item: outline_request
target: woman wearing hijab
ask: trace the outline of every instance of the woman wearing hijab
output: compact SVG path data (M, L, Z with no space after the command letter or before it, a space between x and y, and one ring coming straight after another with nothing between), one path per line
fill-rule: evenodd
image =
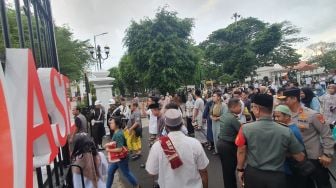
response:
M71 157L73 164L80 166L82 168L83 172L85 187L88 188L105 188L106 184L104 180L107 174L107 166L108 166L106 158L104 154L100 152L98 152L95 143L92 138L85 133L78 133L74 141L74 148ZM72 167L73 179L73 184L74 188L82 188L80 169L77 167Z
M318 99L314 93L310 88L306 87L304 88L303 89L302 87L300 96L301 98L301 102L305 107L309 108L318 112L320 112L320 103Z

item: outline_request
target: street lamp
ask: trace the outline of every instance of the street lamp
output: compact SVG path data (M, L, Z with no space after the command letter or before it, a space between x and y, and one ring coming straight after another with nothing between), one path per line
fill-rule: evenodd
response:
M97 35L94 35L94 47L89 47L89 51L91 55L94 60L98 60L97 69L100 70L103 68L101 66L102 60L106 60L109 56L110 48L107 46L104 47L104 51L106 55L106 57L103 57L102 54L101 46L100 45L96 45L96 37L101 36L107 34L107 32L102 33Z

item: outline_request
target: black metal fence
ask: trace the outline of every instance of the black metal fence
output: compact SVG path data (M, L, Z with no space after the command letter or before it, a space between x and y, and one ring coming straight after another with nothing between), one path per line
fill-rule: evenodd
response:
M5 70L5 54L4 49L13 47L20 48L31 48L36 63L36 67L52 67L59 71L59 66L55 39L54 26L50 2L49 0L23 0L24 4L20 6L20 0L14 0L14 6L6 4L5 0L0 0L1 31L3 43L2 50L0 48L2 66ZM66 184L66 176L69 168L67 168L70 164L69 154L67 145L64 147L59 149L59 153L52 165L47 165L43 167L35 169L36 173L38 187L72 187ZM16 17L15 26L11 25L8 21L8 15L9 11L14 12ZM17 31L9 30L12 28L17 28ZM42 173L46 171L46 179L44 174ZM15 37L11 36L15 34Z
M20 6L20 0L14 0L14 7L5 3L5 0L0 0L1 27L2 37L4 44L5 48L17 47L22 48L30 48L33 53L37 67L53 67L59 71L59 65L57 56L57 52L55 40L54 25L52 17L51 5L49 0L23 0L24 4ZM15 11L16 19L16 23L15 27L10 25L7 18L8 11ZM10 28L17 28L17 31L10 30ZM16 37L11 36L11 33L16 35ZM18 32L17 36L15 32Z

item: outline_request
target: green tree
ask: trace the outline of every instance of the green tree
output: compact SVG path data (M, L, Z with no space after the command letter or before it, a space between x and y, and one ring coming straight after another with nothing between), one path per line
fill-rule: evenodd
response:
M277 63L284 65L290 62L297 62L299 57L295 52L291 45L292 43L300 41L300 38L290 37L289 36L297 32L296 28L285 22L278 24L271 24L265 23L255 18L250 17L229 25L225 28L214 31L208 38L208 39L200 44L200 46L205 52L205 59L208 66L213 67L218 70L213 72L217 79L222 78L225 80L244 80L246 77L251 75L255 69L261 66L274 64Z
M73 39L73 34L68 26L63 26L61 27L56 27L55 32L56 43L57 45L58 58L60 66L60 72L65 75L71 80L78 80L82 78L83 74L84 68L89 65L90 60L91 62L91 57L87 50L89 45L88 40L84 41Z
M89 47L88 41L75 40L73 34L69 26L63 26L59 27L55 26L55 37L57 48L60 67L60 72L65 75L71 80L79 80L83 75L83 70L88 64L91 60L90 55L87 50L88 45ZM11 46L13 48L19 48L19 44L18 27L16 21L15 11L9 4L7 11L7 15L9 27ZM31 44L29 39L28 24L27 19L22 9L21 15L24 34L25 46L27 48L31 48ZM38 47L37 42L36 28L36 24L34 15L31 16L34 35L34 44L36 51L36 66L39 67L41 66L39 59ZM3 58L5 53L4 42L3 37L1 33L0 40L0 57ZM44 49L42 51L44 54Z
M263 57L259 57L258 60L261 64L263 66L270 66L275 64L279 64L285 66L291 66L296 65L299 60L301 56L297 52L296 54L296 49L292 46L296 43L299 43L307 40L307 38L303 37L299 37L300 29L293 25L289 22L288 21L284 21L280 23L276 23L275 25L278 25L281 29L281 37L279 45L274 48L268 55Z
M6 13L7 13L8 28L10 35L10 39L11 47L14 48L19 48L19 43L18 26L16 22L16 15L15 11L11 5L9 4L7 8L8 8ZM24 37L25 47L30 48L31 48L31 44L29 40L28 24L26 16L21 16L22 20L22 25L24 32ZM0 54L1 58L5 57L5 52L4 41L2 33L2 22L0 22L0 28L1 32L0 39ZM34 34L36 31L36 23L34 17L32 17L32 23L33 27L32 27ZM21 14L21 15L25 15L22 9ZM35 39L35 47L37 44ZM39 64L36 65L39 66Z
M124 55L121 59L119 63L119 67L118 67L120 75L120 78L125 85L126 88L129 94L133 96L134 92L138 92L139 91L141 87L141 83L142 83L140 79L141 77L140 73L137 69L131 56L127 55Z
M312 50L314 52L313 56L316 56L321 55L333 50L336 50L336 42L325 42L321 41L321 42L314 43L309 45L308 47L307 45L307 48Z
M200 60L199 52L190 37L191 32L193 25L193 20L188 18L182 19L178 17L176 12L170 12L163 8L156 13L154 20L147 18L138 22L133 21L127 30L124 40L124 44L128 49L128 54L130 57L136 68L142 74L142 83L145 83L147 88L157 89L162 92L172 92L182 85L188 84L194 82L194 76L197 65Z
M336 42L329 42L331 43L323 42L317 42L319 43L315 43L308 46L308 48L313 50L315 54L310 58L309 62L312 63L316 63L321 67L325 67L325 71L328 72L334 70L336 70Z
M109 77L113 77L115 80L112 82L113 86L113 93L116 97L118 95L122 95L124 96L126 91L125 89L125 85L122 79L120 74L119 67L113 67L109 69L110 75L109 73Z

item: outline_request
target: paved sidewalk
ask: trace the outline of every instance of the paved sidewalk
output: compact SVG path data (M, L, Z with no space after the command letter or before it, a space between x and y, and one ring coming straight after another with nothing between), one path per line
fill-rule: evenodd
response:
M142 148L142 156L139 160L135 161L130 160L129 165L130 170L134 173L135 177L139 180L139 182L142 187L149 188L153 186L153 177L149 176L145 169L140 167L140 164L142 164L146 163L146 161L148 154L149 150L148 143L147 138L148 140L148 119L143 117L142 122L144 129L143 128ZM210 163L208 167L209 179L209 188L223 188L224 186L222 175L221 163L218 156L216 156L212 155L210 151L205 150L208 157L210 161ZM336 161L335 158L333 163L329 169L336 175ZM122 177L120 177L121 181L124 182L125 188L129 188L132 186ZM336 182L331 178L330 177L331 184L332 182L332 187L336 187Z
M126 188L120 177L119 171L117 171L116 175L115 173L114 181L112 185L113 188Z

